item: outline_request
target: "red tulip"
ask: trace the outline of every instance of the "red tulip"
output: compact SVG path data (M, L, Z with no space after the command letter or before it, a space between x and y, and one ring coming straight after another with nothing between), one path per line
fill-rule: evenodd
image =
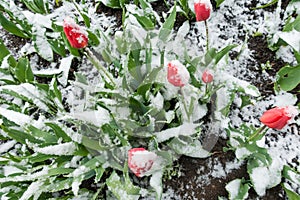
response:
M261 122L270 128L277 129L281 129L286 125L287 125L289 120L293 118L297 115L298 115L298 110L293 106L288 106L284 107L276 107L266 111L267 112L264 112L260 119Z
M155 153L151 152L148 151L143 148L133 148L128 151L128 166L133 173L138 177L143 177L147 171L148 172L150 170L154 162L157 158L157 156Z
M183 66L178 60L174 60L168 63L168 65L167 78L169 82L173 85L177 87L182 87L187 84L188 84L190 77L190 75L188 71L185 66Z
M75 22L72 18L68 17L64 19L63 26L64 33L66 34L68 40L72 47L79 49L82 48L86 47L88 43L88 35L86 31Z
M202 81L207 84L207 83L211 83L213 80L213 75L211 71L211 70L206 69L203 73L202 76Z
M211 11L212 9L212 5L210 1L211 0L195 0L194 4L194 8L196 16L196 21L203 21L207 20L210 16Z

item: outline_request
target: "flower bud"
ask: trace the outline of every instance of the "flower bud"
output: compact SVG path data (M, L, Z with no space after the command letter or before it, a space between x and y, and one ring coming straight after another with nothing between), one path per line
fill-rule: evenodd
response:
M77 24L76 23L72 18L68 17L64 19L63 26L64 33L65 33L69 42L73 48L77 48L78 49L86 47L88 43L88 33L81 27Z
M143 177L147 171L148 172L150 170L153 164L157 158L157 156L155 153L148 151L143 148L133 148L128 151L128 166L133 173L138 177Z
M195 0L194 3L194 8L196 17L196 21L203 21L207 20L210 16L210 14L212 10L212 5L210 1L211 0Z
M206 69L203 73L202 76L202 81L207 84L207 83L211 83L213 80L213 75L211 70Z
M266 111L267 112L264 112L260 119L260 120L262 123L270 128L276 129L279 130L281 129L288 124L289 120L293 118L297 115L298 115L298 110L293 106L286 106L284 107L276 107Z
M185 66L181 64L178 60L174 60L168 63L167 78L169 82L173 85L177 87L182 87L187 84L188 84L190 77L190 75L188 71Z

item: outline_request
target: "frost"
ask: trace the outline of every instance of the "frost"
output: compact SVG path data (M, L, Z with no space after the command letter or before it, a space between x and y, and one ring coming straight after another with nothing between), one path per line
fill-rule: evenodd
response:
M67 155L73 155L77 148L77 146L72 142L68 142L70 143L66 143L55 145L44 147L33 147L36 152L48 155L56 155L60 156Z

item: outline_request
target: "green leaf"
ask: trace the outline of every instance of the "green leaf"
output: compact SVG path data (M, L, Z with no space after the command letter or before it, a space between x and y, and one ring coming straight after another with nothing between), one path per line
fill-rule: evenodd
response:
M139 189L130 184L130 185L124 184L124 183L115 171L113 171L113 172L106 182L107 185L109 190L114 194L117 199L122 200L126 199L127 200L135 200L139 198Z
M130 97L129 100L129 107L135 112L141 114L139 115L143 115L150 109L141 102L132 97Z
M229 45L223 48L223 49L216 53L215 57L214 55L215 63L216 64L227 54L228 54L229 51L238 46L239 45Z
M105 0L100 2L103 3L105 6L116 9L116 8L120 8L124 7L124 3L122 4L121 0ZM129 1L125 1L123 2L127 2Z
M226 0L215 0L216 4L216 6L217 8L221 6L220 5Z
M174 24L176 20L176 2L175 5L174 4L173 9L171 13L166 20L162 26L159 32L159 39L163 41L164 42L166 42L174 26Z
M225 187L229 194L229 200L243 200L247 198L248 196L248 192L250 188L249 184L245 183L245 180L243 179L235 179L231 181ZM238 191L237 193L235 192Z
M0 11L0 23L4 29L13 34L20 37L25 38L30 38L30 36L23 30L17 27L16 24L6 19L2 13Z
M184 136L179 137L181 138L177 137L173 138L171 142L167 145L171 148L178 154L180 155L184 155L196 158L205 158L209 156L210 154L209 152L204 149L203 148L199 140L195 139L190 138L192 137Z
M34 44L34 46L38 54L44 59L50 62L53 61L53 52L51 46L48 41L47 37L46 36L46 28L44 28L37 26L34 32L32 37Z
M273 5L277 3L279 1L277 0L272 0L272 1L264 5L254 8L251 9L262 9Z
M25 144L26 144L28 140L29 141L33 143L38 144L43 143L43 141L42 141L38 139L37 139L31 135L26 133L26 132L20 130L16 130L11 128L5 127L3 125L2 130L4 131L13 139L20 143Z
M15 74L17 78L21 83L32 82L34 81L34 76L30 66L29 61L27 58L20 58L18 62L15 70Z
M66 56L65 46L61 43L62 42L56 39L48 39L48 43L50 44L52 50L56 53L63 57L67 57Z
M0 55L0 63L2 63L3 59L8 56L9 56L8 61L10 65L11 63L12 67L15 67L16 65L16 61L13 56L12 57L9 51L6 47L1 39L0 40L0 50L1 48Z
M22 1L26 6L27 8L35 13L46 14L48 13L48 1L40 0L32 0L30 1L26 0L22 0Z
M145 16L140 16L136 14L133 14L141 25L143 25L141 26L147 30L151 30L154 29L155 25L151 20L149 17Z
M283 183L282 186L284 190L285 191L287 196L289 200L299 200L300 199L300 195L296 193L295 192L288 189L284 186L284 185Z
M294 67L287 65L279 70L278 74L277 72L278 77L277 82L280 86L282 90L287 91L293 90L295 88L300 84L300 75L299 77L300 71L300 65Z
M30 125L26 128L28 129L28 133L34 137L40 139L38 140L42 140L43 138L44 143L42 144L56 144L58 139L56 136L46 131L43 131L31 125Z

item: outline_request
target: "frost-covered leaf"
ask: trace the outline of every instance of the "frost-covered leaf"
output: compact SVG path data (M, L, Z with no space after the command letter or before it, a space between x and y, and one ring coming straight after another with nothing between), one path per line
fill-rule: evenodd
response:
M38 199L42 192L43 192L42 188L44 184L44 182L39 180L35 182L32 182L28 188L23 194L20 199L21 200L26 200L31 198L32 196L33 198L34 199Z
M70 143L65 143L54 145L43 147L36 147L34 144L32 147L34 151L40 153L48 155L56 155L60 156L67 155L73 155L77 149L77 145L73 142L68 142Z
M153 187L156 193L156 199L161 199L162 194L163 190L162 179L163 175L163 171L159 171L155 172L152 176L150 180L150 186Z
M34 80L34 76L32 70L30 66L29 60L26 58L20 58L15 69L15 74L19 81L23 83L28 82L33 82Z
M58 81L65 87L67 85L68 81L69 72L72 62L72 61L74 57L71 54L71 56L64 58L61 59L59 69L62 73L60 77L58 77Z
M159 34L159 39L163 41L164 42L166 42L167 41L170 34L173 28L176 18L176 4L175 7L174 5L170 14L160 29Z
M235 179L227 184L226 187L225 187L229 194L229 200L237 200L235 199L243 200L248 198L248 191L250 187L247 183L242 183L245 181L241 179Z
M204 149L203 148L199 140L197 139L192 139L191 137L187 136L182 136L180 137L176 137L173 139L171 141L168 145L170 148L174 150L177 154L181 155L185 155L190 157L199 158L205 158L209 156L210 154L211 153Z
M273 158L271 165L267 166L260 166L253 168L249 170L248 166L248 171L253 187L258 195L261 196L265 195L266 189L272 188L273 187L277 185L281 182L281 173L283 168L282 164L278 158ZM263 179L260 177L264 177Z
M185 123L179 126L174 128L170 128L159 132L154 133L155 137L156 136L158 143L166 141L174 137L178 137L181 135L187 136L195 134L195 129L200 125L198 124L189 123Z
M9 20L1 13L0 14L0 23L3 28L9 32L17 36L25 38L29 38L29 37L28 33L21 28L19 28L16 24Z
M46 0L23 0L21 1L25 4L27 8L36 13L44 14L48 13L49 8L48 1Z
M113 172L107 180L106 183L108 187L108 188L114 195L117 199L122 200L124 199L129 200L138 200L139 198L139 194L138 194L136 189L132 190L132 188L127 188L125 184L124 186L124 181L122 181L122 180L114 170Z

